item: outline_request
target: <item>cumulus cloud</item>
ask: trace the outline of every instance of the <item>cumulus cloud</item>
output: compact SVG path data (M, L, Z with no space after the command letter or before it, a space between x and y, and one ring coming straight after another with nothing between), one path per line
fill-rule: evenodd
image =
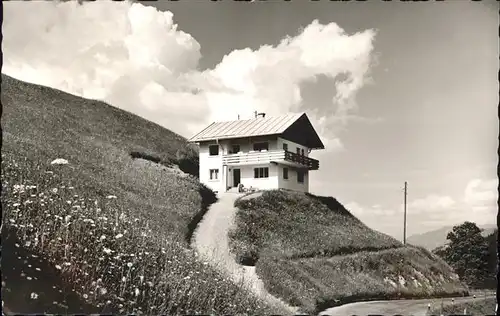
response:
M441 211L448 211L452 209L456 204L455 200L449 196L443 196L432 194L422 198L414 200L408 204L408 208L411 209L412 213L417 213Z
M395 210L391 209L384 208L380 205L376 204L371 206L363 206L355 202L350 202L345 204L345 208L351 212L354 215L360 218L368 218L378 216L391 216L396 214Z
M193 36L180 30L171 12L161 12L138 3L106 1L80 3L74 1L64 2L22 2L12 1L4 3L3 40L4 63L2 72L22 80L52 87L84 97L102 100L158 123L188 138L210 121L235 119L237 115L248 116L255 110L264 111L273 116L305 109L310 115L327 146L341 148L341 142L336 135L337 118L348 117L356 108L355 95L365 85L370 69L375 31L369 30L350 35L335 23L323 24L313 21L296 35L286 37L274 46L264 45L256 50L247 49L235 50L223 57L220 63L212 69L199 69L201 54L200 45ZM300 83L315 80L320 74L334 80L331 87L335 92L330 110L320 112L302 99Z
M480 180L482 179L472 179L467 185L464 192L464 202L476 212L491 212L497 209L498 189L498 179Z

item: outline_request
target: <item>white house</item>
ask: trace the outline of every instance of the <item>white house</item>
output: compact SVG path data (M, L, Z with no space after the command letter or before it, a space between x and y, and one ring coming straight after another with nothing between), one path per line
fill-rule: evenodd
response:
M239 120L224 122L214 122L189 140L199 145L199 175L200 181L216 192L224 192L241 184L247 188L251 187L259 190L274 189L287 189L296 191L309 192L309 170L319 170L319 161L308 156L313 149L325 149L322 142L305 113L291 114L275 117L266 117L264 113L256 114L255 118L247 120Z

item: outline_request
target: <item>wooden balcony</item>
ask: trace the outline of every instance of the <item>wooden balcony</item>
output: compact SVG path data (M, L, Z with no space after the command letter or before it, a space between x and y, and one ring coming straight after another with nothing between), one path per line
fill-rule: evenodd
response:
M275 150L273 151L248 152L224 155L222 159L224 165L234 166L245 165L264 164L274 162L292 166L299 168L305 168L309 170L319 170L319 161L305 156L299 155L293 152L282 150Z

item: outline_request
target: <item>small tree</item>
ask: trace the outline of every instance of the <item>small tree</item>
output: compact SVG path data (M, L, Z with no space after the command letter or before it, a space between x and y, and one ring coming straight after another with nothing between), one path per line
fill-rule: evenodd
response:
M439 253L444 259L455 271L464 282L473 287L483 287L490 274L488 260L489 259L488 246L486 240L481 234L482 230L474 223L470 222L466 222L462 224L454 227L452 231L448 233L447 238L449 240L448 247L439 250Z
M492 233L486 237L486 241L488 248L488 273L489 273L486 285L486 287L491 288L497 288L497 280L498 258L497 252L498 246L497 242L498 238L498 229L495 229L493 233Z

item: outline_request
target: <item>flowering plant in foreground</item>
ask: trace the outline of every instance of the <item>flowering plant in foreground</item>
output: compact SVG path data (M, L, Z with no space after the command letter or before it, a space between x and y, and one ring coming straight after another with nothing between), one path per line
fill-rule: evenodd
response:
M85 300L105 312L148 314L167 313L223 313L236 314L252 312L260 314L273 312L271 308L199 260L191 249L187 248L181 237L177 238L164 232L153 231L147 219L135 217L133 210L125 209L118 204L120 197L111 192L103 195L89 190L81 190L75 180L65 176L59 169L67 166L46 166L39 163L2 154L2 183L3 225L14 230L24 247L48 259L60 272L62 277ZM282 312L276 307L275 312Z

